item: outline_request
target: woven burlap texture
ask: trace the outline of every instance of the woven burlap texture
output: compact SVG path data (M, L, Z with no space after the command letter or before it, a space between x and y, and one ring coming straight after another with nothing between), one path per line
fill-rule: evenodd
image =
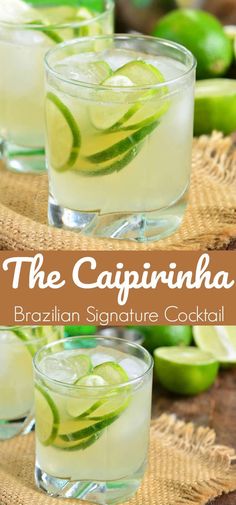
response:
M236 151L232 139L215 132L211 137L204 136L194 140L192 163L193 167L189 203L182 226L177 233L166 239L146 245L125 241L98 239L89 238L73 232L50 228L47 224L47 214L48 182L47 175L32 175L14 174L6 171L2 166L0 182L0 248L4 250L115 250L153 250L164 249L201 250L226 248L229 243L236 238Z
M142 485L138 492L126 505L203 505L218 496L236 489L236 466L232 464L235 459L234 450L224 446L216 445L215 440L216 436L214 431L208 428L197 427L192 424L177 420L174 415L163 415L153 422L151 429L151 439L149 459L149 467ZM35 488L33 475L34 455L34 433L23 437L18 437L10 441L0 442L0 505L60 505L61 500L46 496ZM72 499L63 501L69 505L82 505L82 501Z

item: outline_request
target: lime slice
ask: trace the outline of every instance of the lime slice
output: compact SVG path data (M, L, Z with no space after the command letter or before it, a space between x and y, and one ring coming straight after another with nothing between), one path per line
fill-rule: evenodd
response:
M53 442L57 435L59 427L59 414L56 406L53 400L47 392L41 386L37 385L35 387L35 402L36 414L35 412L36 420L36 428L37 436L39 440L43 445L48 446Z
M82 422L80 423L81 427L82 428L77 431L75 431L64 434L59 434L59 439L60 439L66 442L77 441L97 434L102 431L110 425L116 420L117 420L119 416L113 416L108 418L107 418L97 422L91 423L89 420L86 424L86 422Z
M99 420L99 421L118 416L119 417L123 411L127 408L130 402L130 397L123 398L125 396L120 393L116 392L118 393L106 399L101 400L95 403L86 411L80 416L80 419L87 418L91 421L95 421Z
M112 361L110 362L103 363L95 367L94 368L94 373L99 376L103 378L106 382L107 384L112 385L117 385L129 381L129 378L126 372L119 364Z
M194 128L195 135L207 134L215 130L221 131L225 134L230 134L236 130L236 81L229 79L209 79L196 82L195 103Z
M109 147L103 150L88 156L86 159L90 162L96 164L105 162L114 158L134 148L137 144L143 140L155 130L159 123L159 121L155 121L150 124L145 126L144 126L138 130L116 143Z
M46 111L50 161L53 169L57 171L65 171L71 168L75 163L79 153L81 142L81 137L79 128L73 116L68 108L55 94L48 91L46 101Z
M100 406L100 401L96 402L93 397L97 395L96 394L93 388L99 386L106 386L107 384L105 380L101 377L97 375L92 374L83 377L76 382L76 386L85 386L91 388L87 392L85 399L85 394L80 395L84 397L68 398L66 404L66 409L69 415L74 418L79 418L84 415L85 412L90 411L94 404L99 404Z
M218 361L223 365L229 365L236 364L236 326L193 326L193 332L194 340L196 344L201 350L211 352Z
M80 27L79 31L79 35L83 37L86 36L94 36L103 34L101 25L95 21L92 21L94 17L94 16L93 12L88 9L84 7L80 7L77 11L76 16L76 20L82 23L87 22L85 25ZM88 22L91 21L90 23Z
M156 376L161 384L168 390L172 392L184 395L195 395L210 388L215 381L218 373L219 364L211 353L192 347L162 347L154 351L154 359Z
M68 357L68 360L73 363L77 373L77 376L80 378L84 376L86 376L92 371L93 365L92 367L92 362L90 356L85 354L75 354L77 355ZM77 379L76 384L80 383Z
M92 124L96 129L103 130L120 130L124 125L128 128L139 128L140 123L146 122L147 125L163 114L168 107L161 100L157 107L157 103L149 100L158 94L160 97L166 94L167 88L164 86L162 90L153 90L146 92L137 92L137 102L131 106L122 104L106 107L103 105L93 105L90 109L90 116ZM164 82L164 78L160 71L153 65L140 60L136 60L128 63L116 70L112 76L102 82L103 86L110 86L113 88L111 101L114 100L114 89L120 87L150 86ZM124 103L128 98L128 94L123 91ZM108 103L110 94L108 90L106 93ZM157 108L153 115L153 108ZM131 96L134 98L134 94Z
M109 175L115 172L118 172L124 168L133 161L133 159L137 156L140 151L142 144L138 144L135 146L122 156L118 156L112 163L109 159L107 163L95 165L87 162L83 162L83 166L75 167L81 175L88 177L92 177Z
M70 442L66 442L59 438L54 439L53 447L59 449L63 450L70 451L84 450L94 443L99 439L103 432L99 432L83 439L78 442L79 441Z

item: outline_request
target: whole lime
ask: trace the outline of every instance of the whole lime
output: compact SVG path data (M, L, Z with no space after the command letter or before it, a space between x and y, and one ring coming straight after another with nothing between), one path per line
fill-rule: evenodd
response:
M148 351L152 353L157 347L176 346L187 346L191 344L192 338L192 330L190 326L170 326L141 326L137 327L144 337L143 345Z
M153 31L153 35L176 42L183 45L193 53L197 61L197 78L200 79L224 75L230 66L233 59L233 50L232 45L220 22L212 15L204 11L192 9L178 9L171 12L165 16L158 22Z

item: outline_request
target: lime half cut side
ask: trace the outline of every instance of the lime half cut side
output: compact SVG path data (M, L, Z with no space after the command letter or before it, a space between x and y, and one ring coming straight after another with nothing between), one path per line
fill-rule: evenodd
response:
M225 134L230 134L236 130L236 80L224 78L220 79L209 79L196 82L195 98L194 131L195 135L208 134L215 130L221 131Z
M224 366L236 365L236 326L193 326L193 332L194 340L196 344L201 350L211 352L218 361Z
M46 110L47 122L48 138L50 158L50 162L54 170L61 172L68 170L74 165L78 157L81 144L81 136L79 127L69 108L60 100L60 98L51 92L48 92L46 99Z
M49 394L44 388L37 384L35 387L35 393L36 415L36 426L37 436L39 440L43 445L47 446L51 444L56 437L58 432L60 419L58 410L54 401Z
M215 381L218 373L219 363L211 353L192 347L163 347L155 350L154 352L155 372L160 383L168 390L175 393L183 395L193 395L201 393L211 387Z
M138 129L142 123L148 124L158 118L162 116L167 109L167 105L161 99L168 91L165 85L161 90L155 89L147 91L135 91L135 87L150 86L156 85L164 82L164 78L160 71L153 65L140 60L135 60L124 65L115 71L112 76L100 83L107 88L111 87L111 92L107 89L104 93L103 100L106 96L106 104L97 105L93 104L90 108L90 116L92 124L96 129L104 131L118 131L124 128ZM123 102L112 106L116 93L122 92L123 98ZM133 105L124 104L130 100L129 99L130 94L126 88L132 88L132 100L136 99ZM157 101L157 95L160 99Z

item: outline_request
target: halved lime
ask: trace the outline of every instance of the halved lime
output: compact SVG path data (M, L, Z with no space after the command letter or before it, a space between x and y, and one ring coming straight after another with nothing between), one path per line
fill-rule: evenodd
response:
M168 390L172 392L184 395L194 395L204 391L211 387L216 379L219 367L219 363L212 354L193 347L163 347L155 350L154 353L155 373L160 383Z
M60 172L68 170L74 165L79 154L81 143L81 136L79 128L72 114L69 109L60 99L60 98L51 92L47 92L46 105L47 126L49 147L50 161L53 169Z
M208 134L215 130L221 131L226 134L230 134L236 130L236 81L231 79L209 79L196 82L195 101L194 128L195 135Z
M116 385L121 384L128 381L130 379L129 378L126 372L119 364L112 361L110 362L103 363L95 367L94 368L94 373L99 376L103 378L106 382L107 384L112 385Z
M90 115L93 126L100 130L119 130L124 126L128 128L139 128L139 123L146 121L147 125L165 112L162 102L158 103L151 100L157 93L157 90L153 90L139 92L135 95L137 99L136 103L132 106L120 103L115 105L105 106L104 104L98 105L93 104L90 108ZM150 86L164 82L164 78L160 71L151 64L140 60L135 60L127 63L115 71L112 76L102 82L102 85L112 88L112 92L107 91L105 96L107 102L114 100L114 93L117 88L123 87L125 88L139 86ZM158 91L160 97L166 94L166 88ZM124 102L126 102L125 97L129 100L128 94L122 91ZM134 99L134 92L131 97ZM140 111L139 115L136 114Z
M43 445L48 446L53 442L56 437L58 432L60 419L58 410L54 401L45 389L41 386L38 383L35 387L35 404L36 428L37 436L39 440Z
M102 163L117 157L130 150L137 146L137 144L143 140L154 131L159 123L159 121L155 121L150 124L143 127L116 143L103 150L90 155L86 157L88 161L95 164Z
M201 350L211 352L214 356L221 364L225 366L230 365L236 365L236 326L193 326L193 332L194 340L196 344Z

